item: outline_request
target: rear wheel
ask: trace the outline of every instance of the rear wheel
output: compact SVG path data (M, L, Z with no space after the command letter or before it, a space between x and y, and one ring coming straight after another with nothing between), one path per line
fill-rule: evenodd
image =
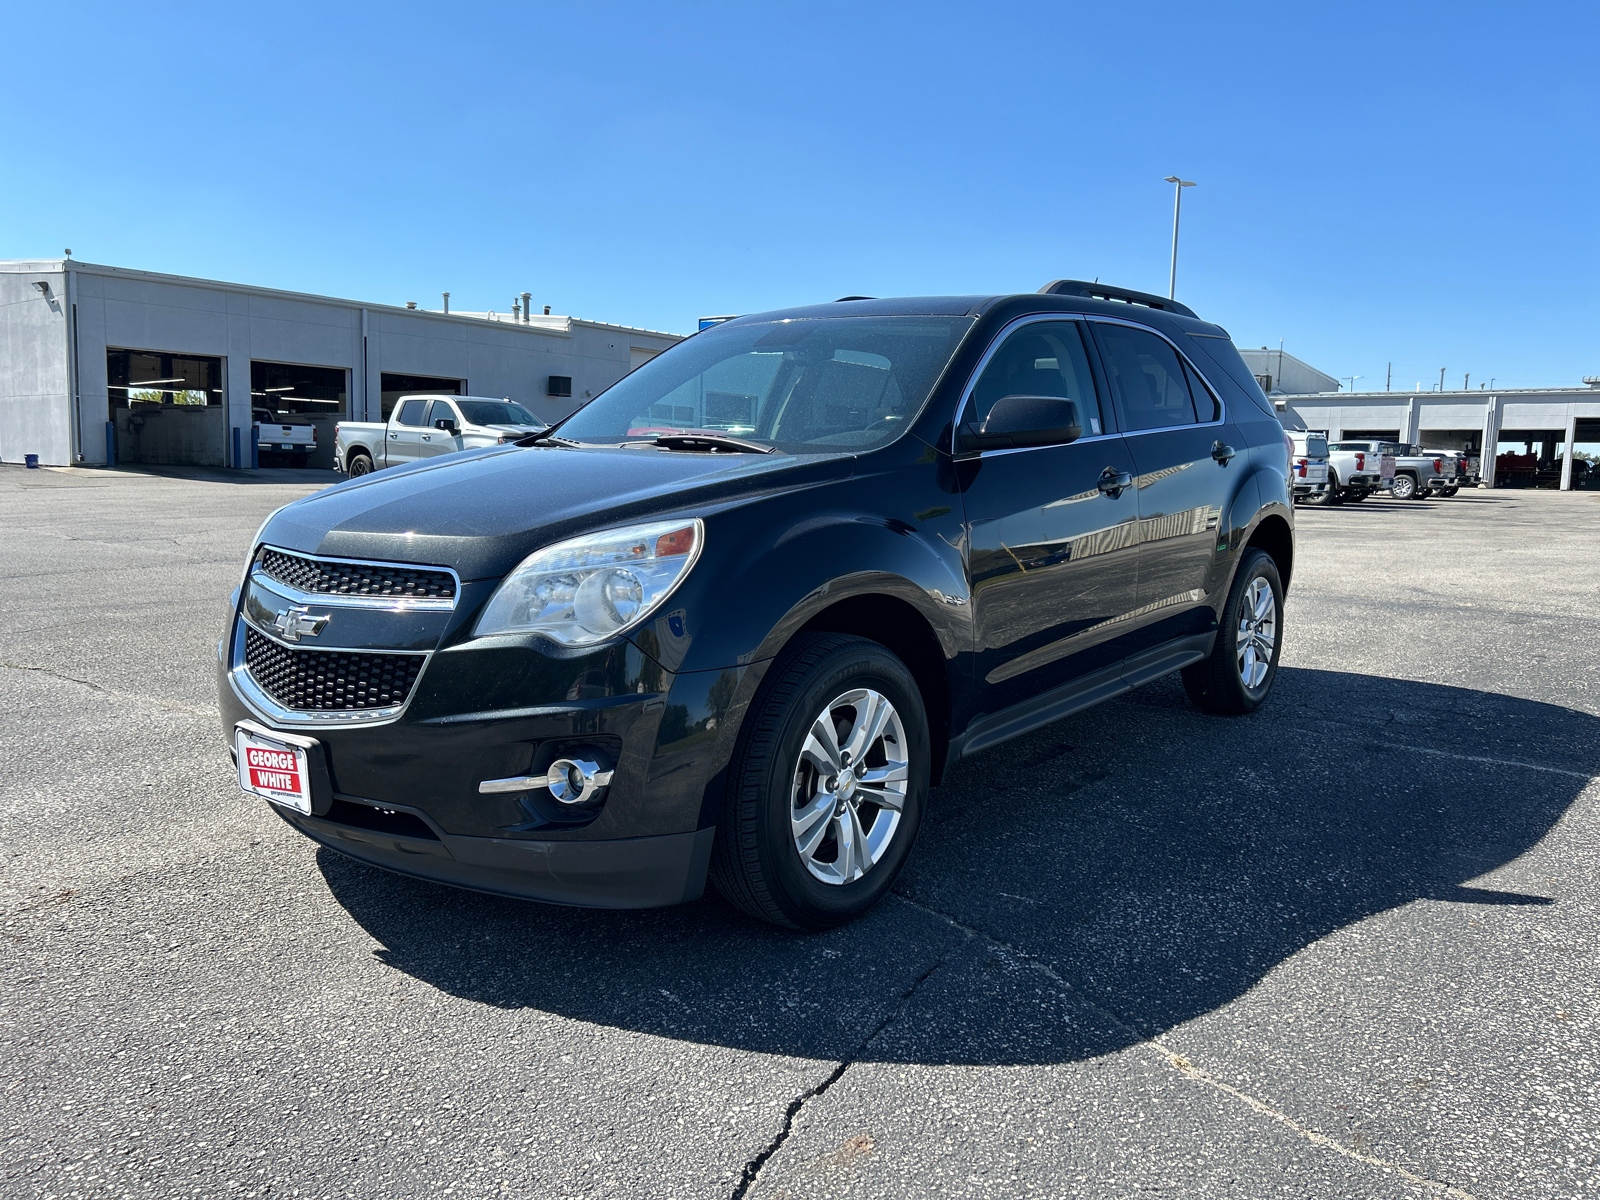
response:
M1266 698L1275 679L1282 643L1282 586L1275 562L1266 552L1252 548L1244 553L1226 601L1212 652L1208 658L1183 669L1181 678L1192 702L1204 712L1222 715L1242 715L1255 710Z
M348 473L353 478L363 476L373 471L374 467L373 461L367 454L359 452L351 455L348 464Z
M1358 503L1365 500L1371 495L1371 491L1362 490L1360 491L1354 491L1348 494L1346 498L1352 502Z
M1446 498L1455 496L1459 490L1459 485L1452 485L1441 490L1440 495Z
M1398 500L1410 500L1418 497L1418 483L1414 476L1407 474L1395 474L1392 483L1392 496Z
M747 715L729 770L724 809L713 849L710 881L727 900L756 918L798 929L820 929L844 923L873 905L888 892L903 865L917 833L930 774L930 744L921 696L906 666L881 644L835 633L800 636L773 665Z
M1327 506L1335 505L1340 502L1337 475L1330 470L1325 488L1322 492L1308 496L1305 502L1312 505Z

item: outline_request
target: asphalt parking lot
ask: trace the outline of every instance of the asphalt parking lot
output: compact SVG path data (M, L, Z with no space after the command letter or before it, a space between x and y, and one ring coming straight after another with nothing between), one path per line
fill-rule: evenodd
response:
M214 709L214 644L251 535L269 510L311 489L305 475L0 470L0 933L0 1193L6 1196L543 1197L1459 1197L1544 1200L1600 1194L1600 787L1599 494L1501 492L1301 511L1284 664L1273 700L1251 719L1209 719L1189 708L1174 678L965 761L937 794L898 894L854 926L812 937L757 926L713 898L677 909L627 913L560 909L463 893L390 875L317 848L236 787Z

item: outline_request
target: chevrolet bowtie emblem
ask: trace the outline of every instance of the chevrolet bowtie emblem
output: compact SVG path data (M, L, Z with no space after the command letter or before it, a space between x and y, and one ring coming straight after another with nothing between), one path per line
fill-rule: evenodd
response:
M296 605L287 609L278 611L270 626L286 641L298 642L302 636L316 637L321 632L331 618L331 614L312 615L307 605Z

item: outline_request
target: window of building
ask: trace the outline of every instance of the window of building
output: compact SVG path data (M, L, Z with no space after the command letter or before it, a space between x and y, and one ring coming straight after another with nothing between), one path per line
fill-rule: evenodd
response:
M551 375L548 378L547 395L551 397L572 397L572 377Z
M254 412L268 415L255 418L271 424L287 413L337 417L347 416L347 387L348 373L346 369L251 361L251 404Z
M220 406L224 400L222 362L220 357L206 357L127 349L107 348L107 386L111 405L115 408Z

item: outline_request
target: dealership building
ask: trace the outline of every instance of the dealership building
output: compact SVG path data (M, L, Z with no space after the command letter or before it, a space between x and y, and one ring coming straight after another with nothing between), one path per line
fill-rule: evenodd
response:
M1536 483L1569 491L1574 481L1574 456L1568 451L1585 446L1600 450L1600 378L1585 379L1580 386L1565 388L1391 392L1340 392L1336 379L1279 350L1240 350L1261 387L1272 399L1287 427L1327 432L1330 441L1373 439L1418 444L1428 450L1454 450L1481 459L1480 477L1489 487ZM1595 478L1583 472L1585 485L1594 486Z
M399 395L423 392L510 398L545 420L558 419L680 339L678 335L531 311L527 292L515 298L513 312L462 313L354 301L63 260L0 261L0 461L17 463L34 454L43 465L168 464L250 467L254 425L280 422L314 426L318 443L310 467L332 466L334 425L340 420L385 420Z

